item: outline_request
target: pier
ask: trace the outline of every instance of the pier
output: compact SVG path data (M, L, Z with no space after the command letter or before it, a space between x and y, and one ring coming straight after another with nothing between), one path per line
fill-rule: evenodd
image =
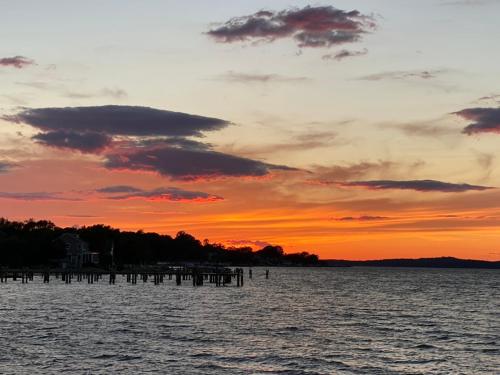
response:
M117 276L119 276L129 284L134 285L138 283L151 283L155 285L161 285L169 282L178 286L185 284L191 285L194 287L200 287L207 284L211 284L217 287L233 286L238 287L244 287L244 268L206 267L194 267L174 266L165 268L151 267L140 267L128 269L116 270L84 269L73 270L65 269L0 269L0 284L19 281L23 284L27 284L33 282L36 277L42 279L45 284L56 282L70 284L74 282L92 284L101 282L106 282L113 286L116 282ZM252 278L252 273L250 268L249 273L249 278ZM266 279L268 276L268 271L266 271Z

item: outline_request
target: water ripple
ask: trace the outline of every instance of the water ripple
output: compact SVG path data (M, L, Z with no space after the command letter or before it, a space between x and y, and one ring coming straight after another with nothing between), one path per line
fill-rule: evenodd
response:
M408 374L499 374L500 364L500 272L493 270L349 269L316 269L284 268L271 270L271 279L265 280L263 269L254 269L254 280L245 280L245 288L194 288L186 283L178 288L173 280L157 287L150 283L130 285L118 277L117 285L74 283L67 285L55 279L48 286L39 280L27 285L15 281L0 285L0 374L111 374L165 373L172 374Z

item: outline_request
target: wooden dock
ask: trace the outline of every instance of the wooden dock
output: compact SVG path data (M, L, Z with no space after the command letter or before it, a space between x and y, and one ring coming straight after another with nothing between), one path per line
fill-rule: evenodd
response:
M107 282L113 286L116 282L117 276L121 276L128 284L135 285L139 282L160 285L170 281L179 287L184 283L191 284L195 287L203 286L205 284L212 284L218 287L229 286L244 287L244 268L200 267L192 267L176 266L164 268L150 268L144 267L120 270L79 269L81 270L57 269L0 269L0 284L11 281L18 282L25 284L33 282L35 277L43 279L43 283L58 282L68 284L75 282L92 284L100 282ZM252 270L250 269L248 273L250 278L252 278ZM266 279L268 275L268 271L266 271Z

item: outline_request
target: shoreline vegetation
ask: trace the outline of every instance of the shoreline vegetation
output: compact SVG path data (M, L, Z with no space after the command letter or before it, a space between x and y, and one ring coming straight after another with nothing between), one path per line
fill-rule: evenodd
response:
M307 252L285 254L282 247L269 245L255 251L250 247L227 247L219 243L212 243L205 239L201 241L183 231L178 232L174 237L151 232L137 231L124 231L101 224L89 226L62 228L47 220L10 221L0 217L0 266L13 268L26 267L60 267L62 263L73 264L69 256L76 257L80 252L83 258L97 260L78 263L79 267L98 267L103 269L162 264L206 264L264 266L282 265L287 266L307 266L320 264L318 256Z
M97 254L98 264L83 264L83 266L105 269L112 267L120 268L132 265L187 264L217 264L231 266L304 266L327 267L414 267L437 268L467 268L500 269L500 261L467 260L448 257L413 259L392 259L357 261L349 260L320 260L317 255L307 252L286 254L281 246L268 245L256 251L250 247L228 247L218 243L211 243L207 240L201 241L183 231L178 232L175 237L141 231L122 231L103 224L88 226L62 228L47 220L10 221L0 217L0 267L16 268L31 267L29 268L58 267L62 259L67 258L67 248L59 239L65 234L77 235L88 248L89 253Z

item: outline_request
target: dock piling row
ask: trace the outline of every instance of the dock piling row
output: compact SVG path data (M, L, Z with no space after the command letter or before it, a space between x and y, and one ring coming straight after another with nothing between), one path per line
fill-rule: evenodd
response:
M66 284L71 284L75 279L77 283L86 280L88 284L98 283L105 274L108 278L109 285L115 285L117 275L121 275L128 284L136 285L139 277L143 283L151 282L155 285L160 285L164 283L164 280L173 280L175 277L175 285L180 286L183 281L191 280L193 287L203 286L206 283L213 284L217 287L229 285L233 285L233 279L236 279L236 287L244 287L244 268L238 268L232 269L220 267L182 267L178 266L161 269L144 269L143 267L135 269L123 271L109 270L110 271L99 270L93 271L56 269L58 270L43 269L45 270L13 269L0 269L0 283L7 283L8 279L15 281L21 279L22 285L34 280L35 275L40 276L45 284L49 284L52 276ZM252 279L253 273L251 268L248 269L248 279ZM265 272L266 279L270 278L268 268Z

